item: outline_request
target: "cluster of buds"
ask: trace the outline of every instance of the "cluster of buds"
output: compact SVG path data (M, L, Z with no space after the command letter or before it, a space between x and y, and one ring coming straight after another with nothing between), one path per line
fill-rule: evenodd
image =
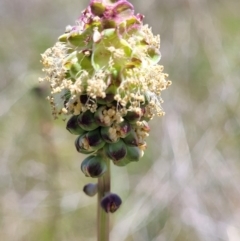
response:
M78 135L75 145L78 152L90 155L82 162L81 169L86 176L93 177L99 177L104 174L107 169L105 159L110 158L116 166L124 166L131 162L136 162L141 158L146 147L146 138L150 130L148 122L156 114L160 116L164 114L161 106L162 100L160 96L162 90L166 89L172 83L166 79L167 75L163 73L163 66L157 64L161 56L159 51L160 45L160 39L158 35L154 36L151 30L147 25L143 25L143 15L135 14L132 4L125 0L91 0L89 6L84 10L74 26L67 26L64 34L60 36L56 44L42 55L43 70L46 74L45 78L41 79L50 82L51 92L49 98L54 116L63 115L72 115L66 125L70 133Z

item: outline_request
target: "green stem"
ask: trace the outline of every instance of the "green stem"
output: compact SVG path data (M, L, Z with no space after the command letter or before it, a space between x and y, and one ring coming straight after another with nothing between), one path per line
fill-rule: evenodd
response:
M105 212L100 203L102 198L108 193L110 192L110 160L106 158L107 168L107 169L106 173L102 176L98 178L98 212L97 229L98 241L109 241L109 214Z

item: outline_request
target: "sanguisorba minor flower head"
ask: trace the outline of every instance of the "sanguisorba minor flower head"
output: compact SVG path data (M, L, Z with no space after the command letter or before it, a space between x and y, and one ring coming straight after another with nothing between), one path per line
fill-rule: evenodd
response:
M84 10L74 26L67 26L64 34L60 36L56 44L42 55L43 70L46 75L42 80L49 82L52 94L48 97L52 107L52 112L55 117L59 115L70 115L66 128L73 134L78 135L75 145L78 152L90 155L82 162L81 169L86 176L97 177L103 175L106 169L104 158L110 158L116 166L124 166L131 162L137 161L141 158L146 147L145 139L150 131L148 122L156 114L161 117L164 113L161 106L162 100L160 96L162 90L166 89L172 83L166 79L167 75L163 73L163 66L158 65L161 56L159 51L160 45L160 37L154 35L148 25L143 24L143 15L134 14L134 7L126 0L113 1L107 0L91 0L89 6Z

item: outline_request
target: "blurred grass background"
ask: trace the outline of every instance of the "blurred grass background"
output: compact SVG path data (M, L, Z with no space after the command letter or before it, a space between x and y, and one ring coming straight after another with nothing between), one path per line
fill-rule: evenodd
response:
M139 163L130 165L126 168L112 168L112 190L122 196L123 204L120 210L111 217L112 229L110 241L240 241L240 108L239 103L240 77L240 0L150 0L146 1L132 0L137 12L145 14L145 22L153 27L153 32L161 35L161 62L174 84L162 94L166 116L157 118L151 122L151 134L148 140L148 148L143 159ZM78 1L12 0L0 0L0 7L0 151L0 238L5 241L78 241L96 241L95 227L96 198L89 198L82 193L82 187L91 180L84 177L79 168L83 156L75 151L74 137L65 130L65 125L61 120L53 121L48 103L45 99L45 91L39 89L38 77L42 76L40 60L40 54L53 45L60 34L65 30L65 26L73 23L87 5L87 0Z

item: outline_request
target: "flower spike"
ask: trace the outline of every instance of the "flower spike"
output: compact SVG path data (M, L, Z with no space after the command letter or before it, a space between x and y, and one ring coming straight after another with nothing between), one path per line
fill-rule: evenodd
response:
M143 24L144 15L134 13L134 7L128 0L90 0L88 7L83 11L73 26L68 25L54 46L46 50L41 56L45 77L41 79L49 83L52 92L48 98L52 108L52 113L55 118L69 116L65 127L71 134L78 135L75 141L76 150L80 153L90 155L81 162L81 169L86 177L98 178L98 184L86 184L83 189L87 196L93 196L98 192L98 240L109 241L104 223L107 219L105 213L114 212L119 208L122 202L119 196L110 192L110 161L115 165L121 167L133 163L137 163L143 155L147 146L146 139L149 135L150 129L148 122L156 115L163 116L161 92L171 85L171 81L167 80L168 75L163 72L163 67L157 63L161 60L160 45L160 36L153 34L151 28Z

